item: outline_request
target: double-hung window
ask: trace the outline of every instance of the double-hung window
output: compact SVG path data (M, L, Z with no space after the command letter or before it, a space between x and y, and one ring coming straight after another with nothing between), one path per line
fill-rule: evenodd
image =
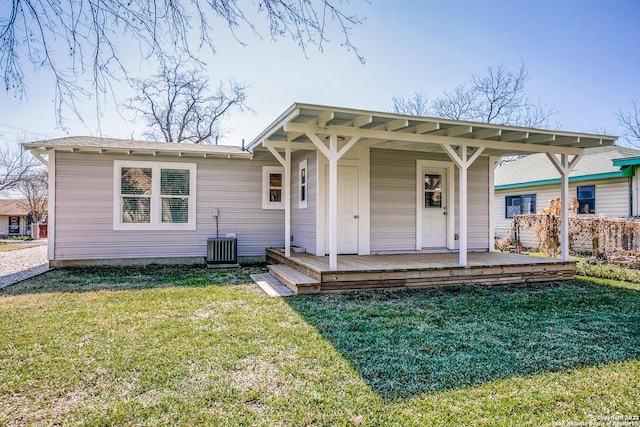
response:
M268 166L263 166L263 172L262 207L264 209L284 209L284 167Z
M505 218L512 218L517 215L526 214L531 214L536 212L536 198L535 194L530 194L528 195L506 196L505 203Z
M120 161L114 161L114 218L113 222L115 230L196 230L196 225L195 203L196 177L197 164L185 163Z
M580 214L595 214L595 185L590 185L586 186L577 186L577 200L579 205L578 212Z

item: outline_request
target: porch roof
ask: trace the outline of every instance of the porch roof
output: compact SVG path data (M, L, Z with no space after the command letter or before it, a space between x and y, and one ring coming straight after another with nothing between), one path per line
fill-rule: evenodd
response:
M484 148L483 155L496 156L506 156L536 152L575 154L581 154L584 148L613 145L617 138L613 136L530 128L409 115L298 103L295 103L249 144L248 149L252 151L261 145L270 145L275 148L316 149L308 135L337 135L341 137L359 137L359 143L366 143L375 148L389 148L416 151L443 152L441 144L476 146Z

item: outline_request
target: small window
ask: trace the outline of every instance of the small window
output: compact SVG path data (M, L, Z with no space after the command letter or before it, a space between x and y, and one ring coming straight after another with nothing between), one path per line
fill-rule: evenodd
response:
M533 193L528 195L506 196L505 205L505 218L512 218L517 215L526 214L532 214L536 212L536 197Z
M307 160L305 159L299 163L299 209L307 209L308 187Z
M577 186L577 200L579 205L578 212L580 214L595 214L595 185L588 186Z
M284 209L284 168L280 167L275 167L265 166L263 169L263 186L262 209Z
M196 164L151 162L115 161L114 166L115 183L114 196L114 230L159 230L167 229L196 230L195 200Z

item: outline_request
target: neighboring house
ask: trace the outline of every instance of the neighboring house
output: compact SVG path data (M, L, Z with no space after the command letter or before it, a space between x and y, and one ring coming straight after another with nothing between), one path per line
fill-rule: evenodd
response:
M49 258L52 265L167 262L202 262L207 252L207 238L236 236L240 262L264 260L266 248L281 247L288 258L293 249L317 256L328 255L330 270L337 270L337 255L421 252L458 252L460 266L467 266L467 252L493 249L493 173L501 156L543 152L556 154L565 171L570 170L567 159L589 147L614 144L616 137L515 127L295 103L243 150L238 147L147 142L86 137L73 137L22 144L49 166Z
M30 234L29 222L29 211L27 208L26 200L16 199L0 199L0 238L3 238L11 236L21 236Z
M620 146L607 146L586 149L584 155L579 161L569 176L569 198L576 198L578 205L577 216L599 215L613 217L638 216L638 180L636 171L638 167L640 151ZM514 215L540 212L549 207L550 200L560 197L560 174L545 154L533 154L498 167L495 172L495 214L496 232L498 236L510 229Z

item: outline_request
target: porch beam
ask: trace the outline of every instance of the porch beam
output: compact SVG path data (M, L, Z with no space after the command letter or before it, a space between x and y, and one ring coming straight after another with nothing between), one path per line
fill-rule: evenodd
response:
M473 127L471 126L464 125L462 126L457 126L447 129L446 134L447 136L451 137L458 136L466 134L469 134L473 132Z
M317 121L318 126L324 126L330 121L335 118L334 117L334 112L330 110L329 110L322 113L318 116Z
M491 129L486 129L474 132L473 133L472 135L474 139L483 139L487 138L498 137L502 135L502 130L500 129L493 129L489 128Z
M372 123L373 119L374 118L370 115L363 115L365 116L360 116L353 120L352 125L352 127L356 128L360 128L365 125Z
M440 129L440 124L436 122L432 122L428 123L425 123L415 126L415 131L413 131L417 134L422 134L431 132L436 131Z
M394 131L398 129L404 128L409 126L409 121L406 119L399 119L397 120L393 120L387 123L386 126L386 131L390 131L388 132Z
M284 131L289 132L303 132L308 135L318 133L323 134L334 133L345 137L358 136L362 139L373 139L423 143L432 144L471 145L484 148L522 152L533 153L552 153L578 155L582 153L584 149L575 147L549 146L526 143L505 142L504 138L508 138L510 134L503 135L501 141L462 138L451 136L412 133L399 131L395 132L388 132L384 130L355 128L335 125L329 125L321 128L305 124L293 123L284 124ZM521 138L525 138L529 135L528 132L517 132Z
M282 149L290 148L294 150L317 150L316 146L312 143L302 142L293 142L277 140L265 140L262 145L266 148L273 147L271 148Z

